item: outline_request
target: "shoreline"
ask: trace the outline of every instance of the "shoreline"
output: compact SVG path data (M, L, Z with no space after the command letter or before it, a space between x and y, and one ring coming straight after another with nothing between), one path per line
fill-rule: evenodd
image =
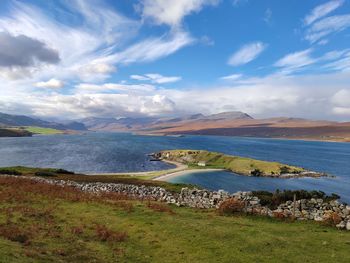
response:
M235 136L231 135L213 134L207 134L185 133L156 133L152 134L134 133L134 135L151 136L170 136L174 135L175 136L179 135L184 136L188 135L193 136L217 136L228 137L247 138L268 139L285 140L313 142L321 142L342 143L350 143L350 138L346 137L342 137L331 139L327 138L323 139L318 137L311 138L313 137L296 137L290 136L292 137L274 136Z
M209 172L220 171L228 171L225 169L216 169L212 168L208 169L188 169L180 171L169 173L162 175L156 177L151 180L160 181L167 181L163 179L168 179L176 177L185 175L191 173Z
M99 175L114 176L112 175L119 176L125 175L132 176L151 176L154 174L160 173L159 175L155 175L151 180L160 181L166 181L163 179L167 179L179 176L185 175L189 173L207 172L220 171L225 171L225 169L215 169L211 168L207 169L189 169L187 165L177 162L164 159L160 161L177 166L175 168L171 168L167 170L163 170L157 171L157 170L141 172L137 172L105 173L86 173L86 175Z

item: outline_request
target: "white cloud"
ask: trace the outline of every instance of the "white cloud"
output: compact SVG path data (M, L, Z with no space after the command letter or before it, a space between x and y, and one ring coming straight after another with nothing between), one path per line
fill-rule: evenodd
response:
M155 87L153 85L145 84L132 85L128 84L112 83L107 83L99 85L95 84L85 83L81 83L76 86L76 92L85 94L90 93L108 93L112 92L117 93L148 93L153 92L155 91Z
M218 3L218 0L178 0L174 1L162 0L141 0L142 10L142 16L145 20L149 19L156 24L166 24L173 27L176 27L180 25L184 17L194 12L197 12L201 10L203 6L208 5L214 5Z
M161 114L170 113L174 112L175 108L175 103L171 100L165 96L157 94L157 95L152 96L150 97L146 97L142 98L142 105L140 111L142 113L148 115L154 115Z
M135 80L144 81L149 80L149 78L145 76L141 75L130 75L130 78Z
M4 31L16 36L23 35L29 38L37 40L44 45L59 52L60 64L41 67L35 67L35 69L31 74L31 82L50 78L71 79L76 79L82 75L87 75L89 71L100 71L95 75L100 79L101 72L102 68L95 61L113 53L114 48L118 46L116 43L123 43L124 40L130 38L139 27L139 22L131 20L114 11L109 10L101 4L95 4L93 8L82 1L77 1L65 6L73 11L64 13L79 19L79 13L81 14L82 24L73 27L65 24L57 20L47 14L41 9L32 5L16 1L14 3L9 14L0 16L0 31ZM78 74L83 70L87 74ZM91 72L91 79L95 73Z
M335 60L341 58L345 55L347 54L350 55L349 50L350 52L350 49L346 49L344 50L336 50L330 51L324 54L321 58L321 60L326 60L324 61L331 60Z
M240 79L242 76L242 74L231 74L233 75L224 76L219 79L232 81Z
M269 8L267 8L265 12L263 20L268 24L271 23L272 14L272 10Z
M348 53L348 54L340 59L337 60L329 63L324 66L325 68L337 71L350 71L350 53Z
M35 86L41 88L51 88L55 89L62 88L64 86L64 82L53 78L45 82L39 82L35 83Z
M333 111L334 114L348 116L346 117L350 117L350 90L346 89L342 89L335 93L331 100L334 106Z
M349 27L350 27L350 14L345 14L347 15L340 15L327 17L316 22L306 31L305 39L313 43L333 33L341 32Z
M91 116L109 117L157 115L196 113L200 112L206 114L230 110L239 110L244 111L258 118L265 117L275 117L280 116L343 120L350 116L346 114L350 102L349 71L329 74L301 76L271 75L266 77L247 79L224 85L216 85L209 87L174 89L158 89L150 85L130 85L115 83L108 83L99 85L86 83L77 86L76 93L64 95L51 92L23 93L19 92L0 95L0 111L12 111L16 113L29 114L48 117L80 118Z
M292 71L307 66L316 62L316 60L310 56L312 49L308 49L306 50L300 51L288 54L283 57L274 64L276 67L280 67L285 69L287 71Z
M45 81L51 78L56 78L68 81L100 82L110 77L118 67L124 64L152 62L172 54L184 47L195 42L190 34L180 29L174 29L161 35L139 40L133 40L142 23L141 21L133 20L124 16L100 2L93 5L81 0L77 0L65 6L68 11L59 15L67 15L71 18L81 19L80 23L74 27L61 23L65 19L55 20L54 16L46 14L44 10L23 2L14 2L9 14L0 16L0 32L5 31L14 36L23 35L31 39L38 40L44 46L50 47L50 49L59 51L60 63L41 67L5 69L0 71L0 78L7 78L16 81L20 78L27 77L29 83Z
M312 10L310 14L309 14L305 17L304 21L306 25L310 25L311 24L317 20L327 15L338 8L343 5L345 1L343 0L333 0L326 3L320 5L316 7Z
M31 114L36 116L49 117L56 117L74 119L94 116L105 117L120 117L127 116L132 117L150 115L159 115L166 114L174 110L174 102L164 95L155 94L153 95L126 94L111 94L94 93L90 94L78 94L70 95L54 94L42 96L34 95L22 94L21 98L24 99L20 102L12 97L0 97L0 111L12 112L19 114Z
M116 71L116 67L112 65L105 64L101 63L103 64L90 64L83 67L82 70L83 71L90 74L107 74L112 73Z
M253 42L255 43L250 43L243 46L236 52L232 55L230 57L228 61L228 64L233 66L237 66L245 64L250 62L256 59L267 47L267 45L261 42Z
M115 66L105 63L96 63L94 62L77 68L76 71L77 74L82 80L87 81L102 80L107 79L110 75L111 74L117 71L117 69Z
M103 61L125 64L145 62L150 62L172 54L182 48L194 42L194 40L187 32L181 31L173 31L169 34L160 37L154 38L149 38L137 43L122 51L109 56L103 59L105 60Z
M176 108L182 110L186 110L191 113L196 112L200 112L205 114L225 111L230 110L241 110L258 118L283 116L308 118L315 119L343 119L344 115L340 116L334 113L334 103L331 97L340 90L344 89L350 92L350 88L348 84L349 73L342 73L318 75L300 76L271 75L263 78L254 78L249 81L244 82L238 82L234 85L222 86L216 86L204 89L181 90L166 90L164 94L176 103Z
M144 81L149 81L153 83L160 84L171 83L176 82L181 80L182 78L178 76L164 76L160 74L156 73L149 73L151 74L137 75L131 75L130 78L135 80Z

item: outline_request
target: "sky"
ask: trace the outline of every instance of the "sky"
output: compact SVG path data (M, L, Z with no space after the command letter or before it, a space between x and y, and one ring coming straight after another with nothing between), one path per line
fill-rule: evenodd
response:
M280 116L341 121L350 121L350 1L346 0L288 0L117 0L0 0L0 112L56 119L78 119L88 117L113 117L176 116L197 113L209 114L227 111L243 111L257 118L267 118Z

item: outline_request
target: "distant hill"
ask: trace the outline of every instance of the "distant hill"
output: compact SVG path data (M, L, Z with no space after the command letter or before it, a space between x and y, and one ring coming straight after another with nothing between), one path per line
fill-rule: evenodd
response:
M201 119L189 121L185 121L173 123L163 123L151 126L147 130L141 131L141 133L160 134L166 135L175 134L211 135L233 136L252 137L281 138L293 139L316 140L341 141L350 142L350 123L346 122L342 123L329 121L316 121L298 118L286 118L254 119L249 116L242 115L242 118L233 118L234 115L223 113Z
M229 120L246 119L253 119L253 117L252 117L246 113L238 111L232 111L230 112L224 112L207 116L206 115L205 119L216 120Z
M183 116L169 118L161 117L148 117L130 118L132 117L118 119L114 118L89 118L78 120L81 122L89 129L99 131L97 130L114 131L136 131L152 129L155 127L171 127L179 124L198 121L223 120L251 119L254 119L247 114L239 111L235 111L231 112L225 112L206 116L201 113Z
M25 130L17 129L0 128L0 137L25 137L32 136L32 133Z
M61 130L86 130L86 126L82 123L69 121L63 124L64 123L59 123L46 121L36 118L20 115L14 115L2 113L0 113L0 127L23 126L34 126L47 128L51 128Z
M350 141L350 122L318 121L296 118L285 117L262 119L255 119L247 113L236 111L231 111L208 115L204 115L200 113L189 115L170 117L146 117L104 118L91 117L75 121L53 122L47 121L36 118L25 116L0 113L0 128L9 127L33 126L56 129L66 131L74 130L111 131L133 132L141 134L148 134L171 135L177 134L214 135L252 137L283 138L294 139L317 140L342 141ZM3 131L3 134L8 134L17 135L12 131Z

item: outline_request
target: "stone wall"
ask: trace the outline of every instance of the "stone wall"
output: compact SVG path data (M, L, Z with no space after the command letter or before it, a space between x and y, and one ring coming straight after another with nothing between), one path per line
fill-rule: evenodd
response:
M208 190L183 188L180 193L172 193L160 187L150 186L140 186L128 184L102 183L97 182L93 183L87 183L50 179L35 177L17 177L64 187L68 186L76 188L82 191L94 193L105 192L112 192L123 193L131 197L139 199L146 199L165 202L179 206L184 206L196 208L218 208L221 203L227 199L231 198L244 203L244 207L241 211L245 213L257 214L271 217L288 218L293 217L298 220L306 220L325 221L331 218L339 221L336 228L350 230L350 206L342 204L337 201L324 202L322 199L296 200L295 204L291 201L281 204L274 211L265 206L262 206L258 197L253 196L251 192L239 192L232 194L222 190L216 191L210 191ZM3 176L13 176L11 175L0 175Z

